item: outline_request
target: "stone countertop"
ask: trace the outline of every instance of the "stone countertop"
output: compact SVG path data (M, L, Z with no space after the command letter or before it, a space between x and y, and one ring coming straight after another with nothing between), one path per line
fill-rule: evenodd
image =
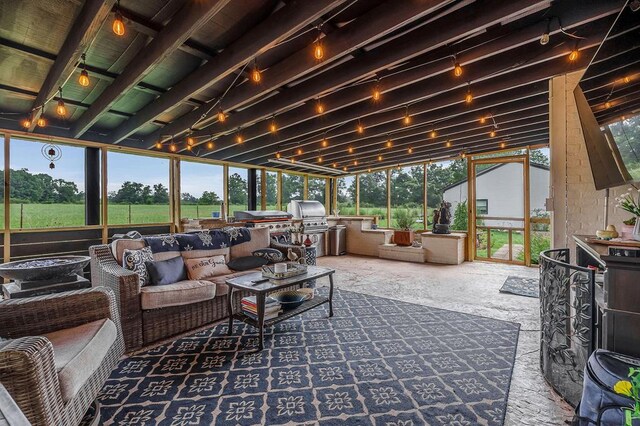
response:
M449 234L435 234L431 231L427 231L420 234L422 237L443 238L451 238L462 239L467 237L467 233L461 232L453 232Z
M376 219L375 218L371 216L329 216L328 215L327 220L362 220L360 221L370 220L372 221Z

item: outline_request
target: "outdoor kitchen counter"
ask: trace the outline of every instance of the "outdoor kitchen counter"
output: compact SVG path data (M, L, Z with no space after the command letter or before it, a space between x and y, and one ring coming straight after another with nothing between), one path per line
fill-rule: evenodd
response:
M393 234L393 230L389 229L370 229L375 222L374 216L331 216L327 217L328 226L341 225L346 226L346 253L378 257L378 246L384 244L390 244Z

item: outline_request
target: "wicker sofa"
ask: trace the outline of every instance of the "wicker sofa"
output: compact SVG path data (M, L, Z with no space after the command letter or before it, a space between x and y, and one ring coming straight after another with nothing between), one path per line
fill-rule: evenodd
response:
M120 327L115 295L108 288L92 288L82 290L29 298L0 301L0 337L7 340L0 341L0 382L32 425L78 425L125 350ZM17 418L18 414L13 410L10 417ZM2 410L11 408L6 405Z
M92 284L96 286L105 286L114 290L118 301L126 351L130 352L152 343L228 317L226 298L228 290L225 280L248 272L240 272L198 281L185 281L163 286L140 286L139 277L136 273L121 267L124 249L139 249L145 246L145 241L141 239L120 239L109 245L90 246ZM179 255L185 258L199 258L223 254L228 261L238 257L249 256L255 250L269 247L276 248L285 254L291 249L302 259L305 255L304 246L285 244L271 239L268 228L249 228L251 240L241 244L209 250L185 250L178 252L153 254L155 260L164 260ZM241 293L234 296L235 307L239 308Z

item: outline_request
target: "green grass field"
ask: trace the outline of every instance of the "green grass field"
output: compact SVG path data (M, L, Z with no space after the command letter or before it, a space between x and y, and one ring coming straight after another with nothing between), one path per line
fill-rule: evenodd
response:
M83 226L85 222L84 204L11 204L11 229L28 229L58 227L74 227ZM110 204L108 208L108 222L113 225L124 224L166 223L170 221L169 205L120 205ZM181 205L181 217L199 218L210 218L213 211L219 211L219 206L189 205ZM231 205L229 211L246 210L246 206L236 205ZM3 212L0 212L0 221L4 221Z

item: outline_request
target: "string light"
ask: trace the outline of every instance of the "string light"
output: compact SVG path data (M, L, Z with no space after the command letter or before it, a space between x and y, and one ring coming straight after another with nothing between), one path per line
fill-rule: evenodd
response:
M413 149L414 148L410 147L408 149L408 154L412 154L413 153Z
M378 102L381 98L381 94L380 90L379 85L377 82L376 85L374 87L372 94L372 99L374 102Z
M437 134L436 130L434 128L430 133L430 137L433 139L434 138L436 138Z
M632 79L628 76L626 76L625 78L624 76L623 82L625 83L629 83L631 80Z
M370 169L369 167L367 170L368 173L371 173L372 171L371 167Z
M212 140L210 140L207 144L207 148L210 150L212 150L214 148L214 144Z
M391 139L388 139L386 142L386 146L387 148L391 148L393 145L393 143Z
M337 168L337 163L334 162L332 165L333 168Z
M468 105L469 104L473 101L473 97L470 86L470 81L468 84L468 89L465 97L465 101Z
M506 147L506 143L505 142L501 142L500 144L500 148L504 149Z
M350 146L348 148L348 153L351 154L354 152L354 148Z
M191 145L187 145L186 148L187 151L191 151L192 150L192 146Z
M451 147L452 144L450 140L447 140L447 142L445 144L446 147Z
M322 163L323 161L323 160L322 156L319 156L317 160L319 162L317 163Z
M22 124L23 127L27 129L30 128L32 121L31 122L31 117L28 117L24 119L21 124Z
M356 160L354 160L353 165L356 166L358 165L358 161Z
M323 44L322 46L321 37L321 30L319 25L318 27L318 34L316 40L314 44L313 54L315 59L319 61L323 59L325 54Z
M321 143L322 147L327 147L329 143L328 139L327 138L323 138L322 142Z
M462 159L466 158L466 153L463 151L462 151L460 156L461 156Z
M459 62L458 63L457 58L458 57L454 56L454 69L453 67L454 76L458 77L462 76L463 72L463 69Z
M321 100L317 100L316 104L316 108L315 108L317 113L319 114L323 114L325 112L325 108L323 104L319 101Z
M493 138L494 137L496 137L496 133L497 134L495 129L492 129L489 134L489 136Z
M611 107L611 103L610 101L606 101L604 105L605 108L608 109Z
M218 122L222 123L225 122L226 118L226 115L222 109L223 108L220 108L217 115Z
M156 149L158 149L158 150L162 149L163 146L161 142L159 140L155 145Z
M346 172L347 170L347 166L344 166L343 168L343 172L344 170Z
M405 110L405 114L403 119L403 123L404 125L408 125L412 122L411 117L408 110L408 106L406 106Z
M539 41L541 45L545 45L549 43L550 39L550 27L551 19L547 19L547 25L546 30L541 36Z
M171 143L170 147L170 151L172 152L176 152L177 151L177 147L176 147L175 143Z
M303 150L300 148L298 148L296 152L297 155L301 155L303 154Z
M236 135L235 140L237 144L242 144L244 140L240 132L240 128L239 128Z
M67 112L67 110L64 102L62 98L63 94L62 93L62 87L59 87L59 97L56 108L56 112L59 116L64 117L66 116Z
M259 83L261 80L261 73L257 65L257 61L254 60L254 66L251 72L251 80L255 83Z
M576 44L570 53L568 57L568 58L570 62L574 62L578 59L580 54L579 53L578 44L576 41Z
M377 159L379 160L377 161L382 161L383 160L383 156L382 155L378 155Z
M81 56L82 60L82 64L83 68L80 74L79 79L78 81L81 86L86 87L90 85L90 81L88 73L86 69L86 56L84 52Z
M38 119L36 123L37 123L37 126L42 128L46 126L47 124L46 117L45 119L44 115L41 115Z
M273 117L271 122L269 126L269 131L272 133L276 133L277 131L277 125L275 121L275 117Z
M486 122L486 117L482 116L484 117L481 117L479 121L481 125L482 124L485 124Z
M116 8L114 20L112 25L112 29L115 34L119 36L123 36L125 33L125 27L122 16L120 12L119 5L119 0L117 0L116 4Z
M296 158L292 157L291 156L290 161L292 164L295 163L295 159Z
M357 133L360 134L364 133L364 126L360 123L362 122L358 121L356 128Z
M281 154L280 152L276 152L276 159L280 159L281 158Z

